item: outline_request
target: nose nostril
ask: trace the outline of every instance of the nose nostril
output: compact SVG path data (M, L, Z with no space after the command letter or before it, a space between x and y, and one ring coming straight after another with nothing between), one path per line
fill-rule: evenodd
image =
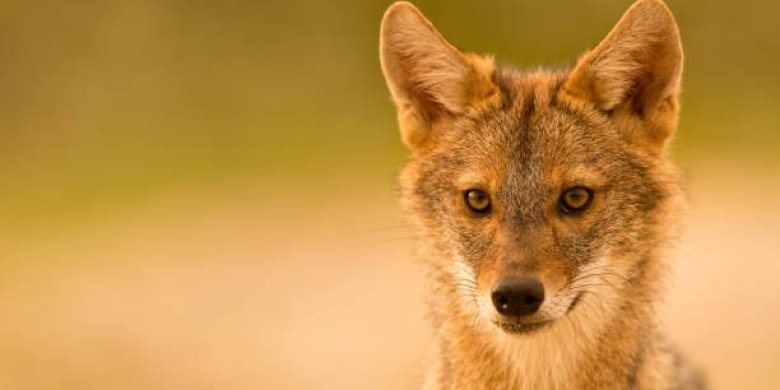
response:
M509 308L509 299L504 295L499 295L496 299L496 303L499 308L499 309L506 310Z
M529 295L524 297L524 305L528 308L533 308L538 306L540 302L540 301L539 297Z
M536 278L530 277L506 279L499 282L492 294L493 303L497 311L502 315L513 316L517 317L532 314L538 311L544 298L544 287Z

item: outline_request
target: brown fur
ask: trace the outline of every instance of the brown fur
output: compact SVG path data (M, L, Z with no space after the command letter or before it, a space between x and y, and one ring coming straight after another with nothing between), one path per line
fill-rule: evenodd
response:
M401 175L404 204L418 226L423 259L430 265L431 288L428 299L437 345L425 389L700 389L701 381L664 338L655 317L665 280L664 249L669 246L682 198L679 177L665 151L676 126L682 54L677 27L667 7L659 0L638 0L600 44L582 56L572 70L525 72L495 66L492 58L463 53L447 42L412 4L395 2L382 20L380 47L383 70L398 110L402 138L413 154ZM540 311L526 321L549 324L537 330L515 333L496 325L502 320L490 303L490 291L498 279L509 275L534 275L542 281L548 294ZM593 190L594 198L588 209L579 215L563 215L557 205L561 191L580 184ZM490 195L493 205L488 215L475 215L464 205L463 192L476 187Z

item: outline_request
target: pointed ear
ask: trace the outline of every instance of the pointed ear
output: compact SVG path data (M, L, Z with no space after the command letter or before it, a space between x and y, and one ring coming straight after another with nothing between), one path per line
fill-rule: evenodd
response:
M383 72L397 108L403 141L413 150L428 141L433 125L439 120L460 115L492 97L500 99L499 90L492 81L494 68L492 58L485 58L461 52L445 40L427 19L412 4L400 1L390 6L383 16L380 35L380 56Z
M593 104L597 109L611 113L629 127L635 127L632 131L645 140L662 145L672 134L676 125L679 88L683 62L682 48L676 23L667 6L661 0L639 0L627 10L618 23L597 47L584 54L566 80L561 90L563 95Z

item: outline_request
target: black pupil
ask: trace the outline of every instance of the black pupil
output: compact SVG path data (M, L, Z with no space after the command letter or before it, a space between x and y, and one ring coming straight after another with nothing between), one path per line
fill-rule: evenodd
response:
M568 192L567 197L567 203L571 206L576 208L582 206L586 202L588 194L585 190L581 189L575 189Z
M473 190L468 192L468 197L470 206L475 209L481 211L487 207L487 200L485 194L480 191Z

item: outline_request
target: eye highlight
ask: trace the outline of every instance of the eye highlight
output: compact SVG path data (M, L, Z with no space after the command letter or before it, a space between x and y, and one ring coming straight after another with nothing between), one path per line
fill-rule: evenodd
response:
M593 195L592 190L586 187L581 186L577 186L565 190L561 195L559 200L559 204L561 211L568 214L582 211L590 205Z
M491 205L490 198L488 194L481 190L475 189L471 189L464 192L465 203L472 211L483 214L489 211Z

